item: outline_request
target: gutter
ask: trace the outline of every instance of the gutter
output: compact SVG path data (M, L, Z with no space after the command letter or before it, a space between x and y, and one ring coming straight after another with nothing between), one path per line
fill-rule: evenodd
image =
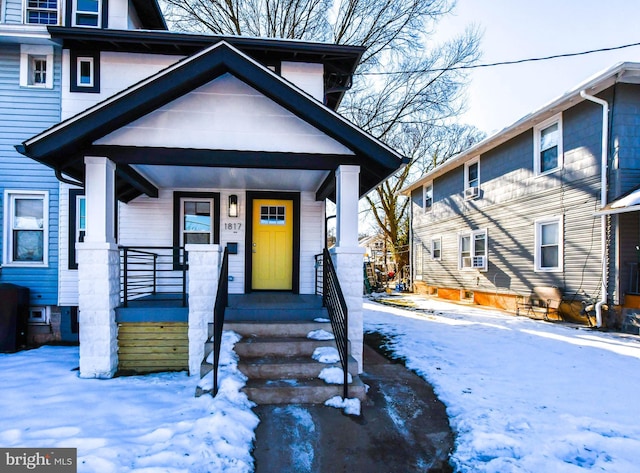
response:
M608 158L608 142L609 128L608 124L609 106L607 101L591 95L588 95L584 89L579 92L581 97L602 106L602 140L601 163L601 209L607 205L607 180ZM601 214L601 241L602 263L602 274L601 297L595 306L596 312L596 328L602 327L602 306L607 303L608 292L607 283L608 254L607 250L606 233L606 214Z

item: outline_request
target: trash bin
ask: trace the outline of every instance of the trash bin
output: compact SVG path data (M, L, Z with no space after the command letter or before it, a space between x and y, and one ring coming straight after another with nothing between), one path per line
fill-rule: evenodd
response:
M4 283L0 285L0 352L13 352L26 346L27 338L27 325L29 309L29 288L7 283Z

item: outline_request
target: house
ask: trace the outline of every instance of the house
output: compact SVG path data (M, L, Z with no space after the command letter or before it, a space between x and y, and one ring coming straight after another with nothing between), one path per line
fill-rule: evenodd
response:
M638 309L638 247L640 240L637 207L621 204L619 198L638 186L640 179L640 124L638 117L640 101L640 63L621 63L590 79L551 102L437 167L402 190L411 200L411 238L414 290L448 299L498 307L516 312L519 303L539 288L553 289L562 298L558 316L571 320L586 322L581 303L595 304L592 324L614 327L620 323L623 309Z
M0 59L1 63L0 140L0 215L2 222L0 226L0 284L14 284L29 290L27 343L37 344L55 340L77 340L77 311L59 300L59 271L66 269L59 265L59 182L53 170L16 152L14 145L58 123L61 119L62 49L59 42L52 38L47 28L50 24L76 29L121 28L167 29L156 0L138 0L127 2L113 2L110 9L107 0L88 2L50 0L46 2L9 0L0 2Z
M18 145L19 152L56 171L63 179L61 205L68 207L66 233L61 229L61 257L78 266L60 274L65 303L77 303L80 316L80 377L109 378L122 368L131 339L147 360L147 370L188 368L190 375L199 375L215 301L224 248L228 255L228 277L223 281L230 295L277 294L315 297L317 287L316 262L324 247L325 199L335 200L337 211L337 242L331 252L348 309L351 352L362 371L362 249L357 246L358 199L406 163L405 159L334 112L349 86L363 48L292 41L191 35L162 32L114 31L50 27L50 35L62 45L63 69L70 72L63 80L62 122ZM152 342L138 343L146 331L164 334L171 325L183 340L165 349ZM84 59L95 90L91 94L76 87ZM164 351L184 352L184 358L170 366L156 357ZM151 324L136 333L135 323ZM136 303L155 300L153 308Z

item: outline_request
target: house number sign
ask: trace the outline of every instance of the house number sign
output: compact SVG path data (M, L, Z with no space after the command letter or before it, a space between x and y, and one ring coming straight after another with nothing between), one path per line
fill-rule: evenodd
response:
M224 230L227 231L237 232L237 231L241 230L242 224L240 223L224 223Z

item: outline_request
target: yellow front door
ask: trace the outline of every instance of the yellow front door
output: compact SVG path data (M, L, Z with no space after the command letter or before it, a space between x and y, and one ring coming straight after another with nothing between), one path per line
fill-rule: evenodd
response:
M293 262L293 201L287 200L255 199L253 205L252 279L252 290L292 290Z

